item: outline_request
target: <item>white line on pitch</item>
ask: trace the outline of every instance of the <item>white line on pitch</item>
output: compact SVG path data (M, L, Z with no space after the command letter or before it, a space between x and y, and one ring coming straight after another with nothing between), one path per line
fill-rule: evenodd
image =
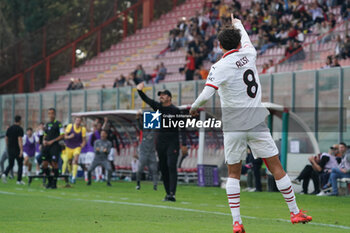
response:
M227 216L231 216L231 214L220 212L212 211L208 211L195 209L185 208L170 206L158 205L142 203L123 202L119 201L105 200L93 200L77 198L66 198L48 195L45 197L56 199L66 199L80 201L93 202L98 203L102 203L117 204L122 205L137 206L155 208L167 209L183 211L188 212L192 212L210 214ZM311 222L307 224L309 224L317 226L321 226L335 228L345 229L350 230L350 227L341 225L327 224ZM256 217L250 216L246 216L242 215L243 218L252 219L268 220L279 221L290 223L290 221L285 219L265 218ZM0 194L10 195L25 196L35 196L31 194L26 194L9 192L0 191Z

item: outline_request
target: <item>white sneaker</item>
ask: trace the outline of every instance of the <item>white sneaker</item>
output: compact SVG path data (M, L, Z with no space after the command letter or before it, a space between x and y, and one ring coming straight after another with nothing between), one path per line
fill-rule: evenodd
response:
M247 191L249 192L255 192L256 190L256 188L249 188L251 189Z
M316 195L317 196L327 196L329 195L322 190L321 192Z
M7 178L5 174L2 174L1 178L3 183L7 183Z
M17 181L16 184L19 185L25 185L25 182L21 181Z

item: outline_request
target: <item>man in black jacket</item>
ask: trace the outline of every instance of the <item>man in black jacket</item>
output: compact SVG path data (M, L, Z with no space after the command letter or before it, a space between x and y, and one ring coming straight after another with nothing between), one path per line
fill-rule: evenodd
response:
M167 195L163 201L176 201L175 197L177 182L177 161L179 153L180 144L179 143L179 130L176 126L171 128L163 128L159 129L156 139L156 148L158 155L159 159L159 163L163 181L164 187ZM144 86L143 82L139 84L138 83L137 88L138 92L142 100L146 102L152 109L156 111L159 110L159 112L165 115L175 115L180 114L180 110L172 104L172 96L170 91L166 90L158 92L159 102L153 100L146 96L142 90ZM181 138L182 140L182 153L185 154L187 153L186 141L186 137L184 131L182 130Z
M14 125L13 125L7 129L6 133L6 137L5 139L7 148L8 156L9 163L5 171L2 175L2 181L7 184L7 176L10 170L12 170L14 166L14 161L17 160L18 169L17 176L17 184L23 185L25 183L22 181L22 177L23 155L23 143L22 138L24 134L23 129L20 125L21 125L21 116L15 116L15 121Z

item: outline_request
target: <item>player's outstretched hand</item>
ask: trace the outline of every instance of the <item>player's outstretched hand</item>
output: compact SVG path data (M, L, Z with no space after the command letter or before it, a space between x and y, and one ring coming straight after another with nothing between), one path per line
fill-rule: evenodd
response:
M189 112L191 116L192 114L193 117L198 116L198 110L196 109L191 108Z
M144 82L139 83L136 87L137 89L138 90L142 90L144 87Z
M233 13L231 13L231 17L232 25L234 25L235 23L239 23L242 21L240 19L236 18L235 19Z

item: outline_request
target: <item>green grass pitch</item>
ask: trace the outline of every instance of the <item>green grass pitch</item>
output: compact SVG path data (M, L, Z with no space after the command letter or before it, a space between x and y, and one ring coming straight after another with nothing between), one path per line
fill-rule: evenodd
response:
M140 191L135 190L135 184L128 182L112 182L113 187L108 187L103 183L93 183L90 188L80 179L72 188L63 188L63 181L58 182L60 187L56 190L46 190L42 188L39 181L34 181L30 187L16 185L14 180L10 180L8 184L0 184L0 233L42 232L79 233L91 232L146 233L227 233L232 232L231 217L226 197L225 190L217 188L203 188L191 185L178 185L177 203L162 202L164 195L163 188L160 184L158 191L153 191L150 183L143 183ZM318 197L306 195L296 195L299 207L308 210L313 219L313 223L293 225L289 222L289 213L286 205L280 193L255 193L241 192L241 212L246 231L250 233L294 233L313 232L317 233L340 232L350 232L350 199L346 197Z

